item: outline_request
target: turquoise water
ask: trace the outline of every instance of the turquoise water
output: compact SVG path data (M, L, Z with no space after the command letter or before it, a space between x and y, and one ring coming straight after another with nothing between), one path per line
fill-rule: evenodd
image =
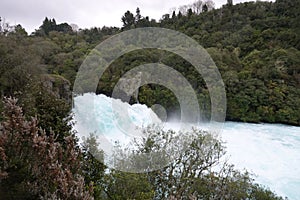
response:
M285 196L292 200L300 199L300 127L289 126L277 124L254 124L244 123L226 122L220 134L221 138L226 142L228 160L232 163L239 169L246 169L255 175L256 182L264 185L279 195ZM103 95L85 94L86 95L76 97L74 101L75 106L73 110L75 116L74 118L76 122L75 128L78 132L79 137L86 136L92 132L105 138L106 142L101 148L106 149L108 154L112 143L117 140L124 142L129 141L133 136L138 136L139 132L133 131L134 127L145 127L150 124L161 122L152 111L152 110L144 105L137 104L132 106L119 100L112 99ZM175 123L168 123L164 126L178 129L179 125ZM207 127L196 125L200 128L207 129Z

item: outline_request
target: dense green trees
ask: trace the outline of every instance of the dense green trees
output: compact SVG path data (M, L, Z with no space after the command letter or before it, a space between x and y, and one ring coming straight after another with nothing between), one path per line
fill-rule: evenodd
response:
M71 33L73 32L72 27L68 24L66 23L56 24L56 22L54 18L49 20L47 17L46 17L42 24L39 28L34 34L38 36L48 35L50 31L56 31L66 33Z
M207 49L217 65L225 82L228 100L227 120L232 120L252 122L267 122L300 125L299 94L300 87L299 62L299 48L300 40L299 27L296 22L300 11L291 10L290 6L296 8L300 1L248 2L232 6L231 0L222 8L199 14L196 9L198 5L203 6L205 2L199 1L198 4L182 6L179 14L165 15L160 21L159 26L180 31L192 37ZM182 62L180 58L174 56L170 59L162 59L160 54L143 50L130 55L125 59L135 62L116 62L121 71L112 65L110 74L122 74L124 69L132 68L145 62L161 62L178 70L188 79L198 93L208 95L205 84L196 74L187 63ZM147 95L142 87L139 98L141 102L145 103L149 106L159 101L164 102L162 98L155 95L163 92L160 87L151 86L151 96ZM171 111L176 110L176 103L172 100L166 108ZM97 92L109 94L108 87L100 88ZM202 106L204 100L198 99ZM209 108L209 101L204 107ZM114 76L113 81L119 78Z
M299 109L300 61L299 45L300 41L300 32L298 24L299 12L295 7L299 6L299 1L253 2L248 2L231 6L225 5L220 9L213 9L208 12L202 12L202 6L207 5L214 5L209 1L200 1L182 7L181 12L164 15L159 22L152 21L147 17L142 16L142 12L138 8L135 14L128 11L122 16L123 28L107 27L86 29L75 32L69 30L68 26L64 24L56 24L55 19L46 18L37 33L45 32L28 37L22 27L18 25L13 31L0 35L1 95L15 95L21 91L32 78L34 74L54 74L70 81L70 89L71 89L81 63L90 50L103 40L121 31L139 27L156 26L178 30L190 36L206 48L218 67L225 82L228 100L227 120L232 120L254 122L273 122L300 125ZM118 59L110 66L99 83L97 93L104 93L110 95L115 84L124 73L141 64L156 62L160 62L174 68L184 75L198 93L200 105L205 109L206 117L209 117L210 107L209 94L202 77L197 75L192 66L177 56L166 53L162 54L159 50L143 50L133 52ZM179 109L177 100L171 92L160 86L151 85L140 88L139 101L150 106L157 103L165 106L169 114Z

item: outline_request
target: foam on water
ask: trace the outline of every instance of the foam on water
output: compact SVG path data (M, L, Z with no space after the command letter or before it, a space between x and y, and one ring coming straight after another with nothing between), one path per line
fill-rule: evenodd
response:
M269 187L273 191L280 195L286 196L292 199L300 199L300 127L296 127L283 125L259 124L236 123L232 122L226 122L223 130L222 137L227 143L227 150L230 155L230 160L237 168L241 169L245 168L257 175L256 180L259 183Z
M256 182L264 185L274 191L279 195L286 196L290 199L295 200L300 199L300 127L282 125L260 124L254 124L226 122L221 134L222 139L225 141L230 162L234 164L238 169L245 169L257 175L255 178ZM129 141L132 135L126 135L127 124L132 124L139 127L145 127L150 124L160 122L151 109L144 105L136 104L131 106L118 100L107 97L105 95L85 94L83 96L79 96L74 99L75 106L73 110L76 123L75 128L78 131L79 137L86 136L90 133L93 132L111 142L118 140L123 142ZM175 123L165 124L165 127L178 130L180 126Z
M96 95L92 93L87 93L82 96L77 96L74 100L74 106L73 111L75 124L74 128L78 133L80 139L89 136L90 132L97 135L101 144L101 148L110 149L113 147L109 144L113 144L117 141L127 143L133 136L137 136L141 133L135 127L142 128L154 123L160 123L159 119L151 109L144 105L138 104L130 105L119 100L110 98L104 95Z

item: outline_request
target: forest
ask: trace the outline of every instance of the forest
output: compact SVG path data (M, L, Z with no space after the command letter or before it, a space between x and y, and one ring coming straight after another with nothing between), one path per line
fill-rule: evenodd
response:
M138 8L134 11L127 11L120 18L124 27L106 27L74 30L68 23L57 24L55 20L45 17L40 26L30 35L21 25L11 26L0 19L0 88L1 94L0 115L0 199L282 199L267 188L255 183L250 173L235 170L233 165L220 162L226 151L222 143L208 133L194 130L190 149L182 153L174 162L160 170L139 174L127 173L109 169L92 155L104 156L102 151L97 149L96 136L92 134L80 145L76 133L72 128L72 88L78 71L86 56L101 42L114 35L130 29L148 27L160 27L178 31L192 38L205 48L217 65L225 85L227 100L226 120L230 121L279 123L300 126L300 0L277 0L273 2L247 2L234 5L226 4L216 10L212 1L197 0L198 4L182 6L180 10L165 15L158 21L142 15L142 11ZM183 74L197 92L200 108L207 111L205 117L210 118L210 96L204 80L188 62L172 53L155 49L145 49L131 52L115 60L99 81L96 93L110 96L117 81L128 71L139 65L149 63L162 63L173 68ZM138 99L132 98L131 103L140 102L150 107L156 103L164 106L169 114L178 112L179 105L173 93L163 86L148 84L139 88ZM162 133L149 129L150 136L140 146L140 151L135 153L156 151L163 146L162 141L171 143L177 138L171 130ZM218 164L223 166L219 171L213 172L212 168ZM168 141L162 140L161 135L169 137Z
M1 40L1 96L14 96L20 99L26 98L19 94L14 94L26 90L26 86L33 78L35 74L43 74L44 83L61 94L58 95L70 99L67 92L71 90L79 68L86 55L98 44L113 35L132 28L149 27L161 27L179 31L193 38L206 49L216 64L222 76L226 89L228 109L226 119L233 121L280 123L295 125L300 125L299 90L300 85L299 20L299 1L280 1L273 2L248 2L231 6L226 4L220 9L212 9L199 11L186 6L178 14L174 11L172 15L166 14L157 22L141 15L141 11L137 9L135 14L128 11L122 16L123 28L111 27L95 28L73 31L71 26L66 23L56 24L55 19L45 18L42 25L32 34L28 35L21 25L17 25L13 31L5 31L5 25L2 29ZM201 76L197 74L192 66L181 58L168 52L150 49L132 52L117 59L104 74L100 81L96 92L110 96L113 88L122 75L131 69L142 64L158 62L171 66L182 74L191 84L198 95L199 105L209 111L210 107L209 92ZM138 101L149 106L159 103L166 108L169 113L178 111L178 103L171 91L164 87L153 85L140 87ZM58 87L67 87L62 90ZM137 99L132 99L133 104Z

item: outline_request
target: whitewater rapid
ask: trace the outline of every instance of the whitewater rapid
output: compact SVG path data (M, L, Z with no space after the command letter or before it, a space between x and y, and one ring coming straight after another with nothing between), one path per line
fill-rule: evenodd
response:
M292 200L300 199L300 127L291 126L276 124L252 124L246 123L226 122L220 134L222 139L226 144L227 156L230 162L234 164L238 169L246 169L255 175L255 181L267 187L279 195L287 197ZM110 145L118 140L123 142L130 140L136 133L127 134L127 130L132 130L132 126L145 127L150 124L161 122L151 109L144 105L138 104L132 105L101 95L89 94L74 98L74 108L73 108L75 124L74 128L78 133L78 137L87 137L90 133L94 133L99 136L106 139L107 143L104 148L111 149ZM174 123L167 123L166 127L178 129L178 124ZM204 129L208 128L198 124L194 126Z

